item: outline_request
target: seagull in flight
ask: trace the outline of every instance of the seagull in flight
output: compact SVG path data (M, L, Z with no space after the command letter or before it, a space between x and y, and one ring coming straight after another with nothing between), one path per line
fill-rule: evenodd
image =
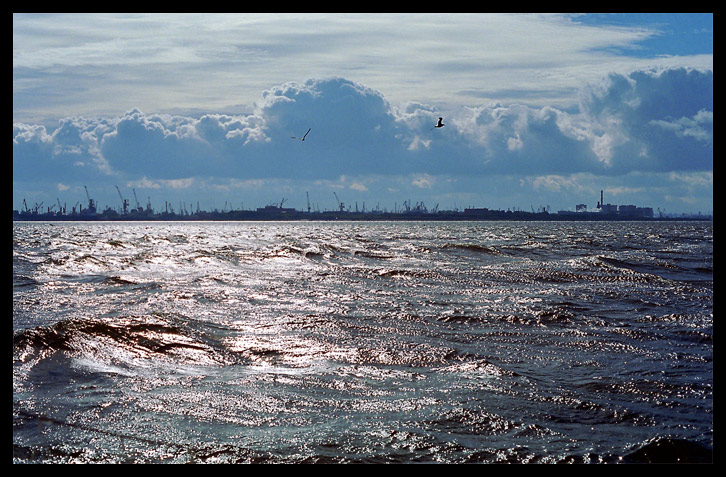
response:
M440 128L445 126L443 122L443 118L439 117L438 120L437 124L433 127L431 128L432 130L435 128Z
M293 137L290 138L294 139L300 139L301 141L305 141L305 138L310 131L311 129L310 127L308 130L302 138L298 138L293 136Z

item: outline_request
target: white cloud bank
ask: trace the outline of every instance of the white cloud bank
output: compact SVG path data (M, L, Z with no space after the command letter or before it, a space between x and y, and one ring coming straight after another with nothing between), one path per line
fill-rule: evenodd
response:
M713 73L709 70L666 68L611 75L580 90L578 110L568 112L552 107L494 103L476 107L460 107L445 118L445 128L432 130L440 113L432 106L413 102L394 107L381 92L356 82L337 77L282 84L262 92L250 115L205 114L199 117L146 113L134 108L117 118L64 118L53 132L38 124L13 124L13 174L16 202L24 184L117 184L178 184L188 186L264 180L285 185L352 178L355 193L381 194L384 189L399 190L405 181L413 190L431 193L431 200L453 200L454 193L469 193L472 200L490 201L493 187L485 195L477 191L476 181L488 184L492 177L514 178L539 194L545 184L570 184L575 178L616 177L656 174L704 174L713 170ZM305 142L290 138L304 134L311 127ZM566 204L580 200L568 196Z

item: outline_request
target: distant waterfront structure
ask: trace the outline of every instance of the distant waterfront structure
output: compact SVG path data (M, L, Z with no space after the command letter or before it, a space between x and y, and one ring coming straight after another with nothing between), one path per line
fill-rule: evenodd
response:
M634 205L616 205L604 203L604 191L601 189L600 198L597 204L595 211L590 212L585 204L577 204L575 212L563 210L558 211L557 215L570 216L580 216L583 214L594 217L602 217L609 216L621 218L654 218L653 207L641 207Z
M178 220L195 221L218 220L226 221L287 220L319 221L334 220L364 221L427 220L451 221L460 220L518 220L523 221L616 220L712 220L712 215L691 214L667 215L659 208L658 218L654 216L653 208L633 205L623 205L603 204L603 190L595 210L589 209L585 203L576 204L575 210L561 210L551 214L548 206L530 212L517 209L499 210L482 207L472 207L450 210L440 210L438 204L430 210L421 202L412 205L410 200L405 201L402 208L395 207L393 212L378 208L367 210L364 202L362 211L358 209L357 202L354 210L345 206L334 192L339 210L312 210L307 193L308 206L306 211L283 207L285 199L280 202L253 210L234 210L225 203L224 210L203 211L197 202L196 211L187 208L185 203L180 203L179 209L175 211L169 202L165 202L164 208L157 212L152 209L150 197L145 210L136 200L136 207L130 207L119 191L123 206L118 211L108 207L100 213L97 209L97 203L85 189L89 207L81 207L80 202L73 206L70 213L59 202L58 211L51 210L56 206L47 207L45 212L41 209L43 202L30 207L23 198L23 211L13 210L13 221L163 221Z
M648 217L652 218L654 216L652 207L638 207L634 205L620 205L618 209L618 213L623 216L627 216Z

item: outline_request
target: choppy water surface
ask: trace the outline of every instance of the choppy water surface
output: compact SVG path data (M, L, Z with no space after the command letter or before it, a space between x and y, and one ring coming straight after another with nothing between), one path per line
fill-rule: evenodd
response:
M711 461L713 440L713 230L710 222L250 223L13 223L13 438L15 462L541 462L587 462Z

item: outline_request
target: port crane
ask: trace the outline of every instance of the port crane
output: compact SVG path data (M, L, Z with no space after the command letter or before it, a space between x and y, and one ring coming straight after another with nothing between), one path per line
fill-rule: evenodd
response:
M118 187L119 186L115 186L120 197L122 202L123 213L125 216L128 212L128 207L129 201L123 197Z
M339 210L340 212L344 212L344 203L340 201L337 195L338 194L334 192L334 195L338 204Z
M136 210L138 212L142 212L142 209L138 200L135 190L135 188L132 188L133 193L135 201L136 207L135 211Z
M86 186L84 184L84 187L89 203L88 209L89 213L95 213L96 209L96 205L94 200L90 198L90 195L88 191Z

